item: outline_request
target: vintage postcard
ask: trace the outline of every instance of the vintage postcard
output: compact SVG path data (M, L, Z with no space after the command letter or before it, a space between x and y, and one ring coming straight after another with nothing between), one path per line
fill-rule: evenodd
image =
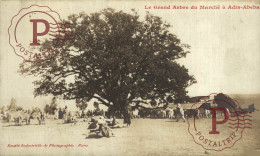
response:
M109 1L89 0L0 0L0 123L0 156L79 156L83 155L104 156L176 156L230 155L239 156L260 155L260 8L260 0L150 0L113 0Z

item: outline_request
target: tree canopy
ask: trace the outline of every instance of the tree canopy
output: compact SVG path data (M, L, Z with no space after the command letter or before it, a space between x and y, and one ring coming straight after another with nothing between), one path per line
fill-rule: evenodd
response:
M142 21L140 16L133 9L131 13L126 13L122 11L116 11L112 9L105 9L99 12L90 14L83 13L70 15L67 21L71 23L72 31L71 35L73 39L65 41L62 52L53 59L40 63L23 62L20 66L20 73L40 77L34 83L35 87L34 94L36 96L52 94L55 96L60 96L65 99L76 99L77 102L86 102L95 97L100 103L118 110L124 110L130 103L150 100L165 103L170 99L181 102L187 94L186 88L196 82L193 76L188 74L188 69L178 63L177 60L186 56L188 52L189 45L181 43L180 39L169 31L171 25L161 19L161 18L148 13ZM42 48L46 48L51 41L46 41Z
M24 109L20 106L17 106L16 101L16 99L12 98L11 97L10 103L7 107L7 110L10 111L19 111Z

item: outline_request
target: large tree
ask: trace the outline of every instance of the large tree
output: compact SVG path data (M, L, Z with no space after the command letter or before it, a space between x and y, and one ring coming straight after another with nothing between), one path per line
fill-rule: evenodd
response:
M160 18L149 13L148 12L142 21L133 9L131 13L127 13L120 11L116 11L112 9L105 9L99 12L90 14L82 13L69 16L66 22L70 22L72 27L72 40L65 41L62 52L53 59L42 63L33 63L25 62L20 65L20 72L23 74L34 75L40 78L35 83L35 96L51 94L55 96L59 95L65 99L76 99L80 102L96 98L100 103L119 111L125 110L130 103L144 101L158 101L166 104L168 99L173 99L181 102L187 93L186 88L196 82L194 77L188 74L188 69L178 63L177 60L186 56L190 45L182 44L176 35L172 34L169 30L171 26ZM42 49L47 47L50 42L46 41Z

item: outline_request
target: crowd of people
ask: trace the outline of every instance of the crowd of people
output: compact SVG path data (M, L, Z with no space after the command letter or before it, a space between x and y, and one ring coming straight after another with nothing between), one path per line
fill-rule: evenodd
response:
M157 119L162 118L177 119L179 122L179 118L182 118L185 122L185 113L181 105L179 103L176 108L177 109L170 108L172 107L168 107L165 109L161 108L153 109L149 109L141 108L133 110L132 117L133 118L150 118Z
M108 137L113 135L111 128L115 128L128 127L131 125L131 118L142 118L149 117L153 118L160 117L166 118L167 117L171 118L176 117L178 121L181 117L185 122L184 112L181 106L182 105L178 105L177 110L180 115L176 114L172 108L168 108L164 110L150 110L150 111L142 109L138 109L132 110L130 106L124 111L115 113L107 112L101 109L97 108L93 110L82 111L69 111L67 107L61 108L54 110L54 114L52 115L45 113L41 109L37 108L33 108L30 110L23 110L7 111L1 112L2 119L8 121L9 123L13 122L17 125L21 125L24 120L28 126L31 119L37 119L40 125L45 123L45 118L49 115L49 118L53 118L55 120L64 120L63 124L64 123L74 123L76 124L78 120L82 119L81 121L89 123L88 128L90 133L93 132L99 136L104 136ZM123 123L118 122L118 118L123 119Z

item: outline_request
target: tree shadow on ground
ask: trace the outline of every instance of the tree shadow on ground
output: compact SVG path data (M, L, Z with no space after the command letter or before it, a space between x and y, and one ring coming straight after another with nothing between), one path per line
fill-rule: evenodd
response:
M110 126L111 129L115 129L124 128L128 128L124 126Z
M24 124L20 125L6 125L1 127L22 127L27 126L38 125L40 124L31 124L25 125L27 124ZM44 125L46 124L42 124L40 125Z
M87 139L94 139L107 138L115 137L115 135L114 134L108 137L101 136L96 134L92 134L86 135L88 134L81 134L87 137L84 138Z
M176 120L167 120L164 122L179 122Z
M92 134L86 135L88 134L81 134L87 137L84 138L87 139L99 139L103 137L101 136L96 134Z
M85 137L87 138L84 139L99 139L103 137L98 135L92 134Z

